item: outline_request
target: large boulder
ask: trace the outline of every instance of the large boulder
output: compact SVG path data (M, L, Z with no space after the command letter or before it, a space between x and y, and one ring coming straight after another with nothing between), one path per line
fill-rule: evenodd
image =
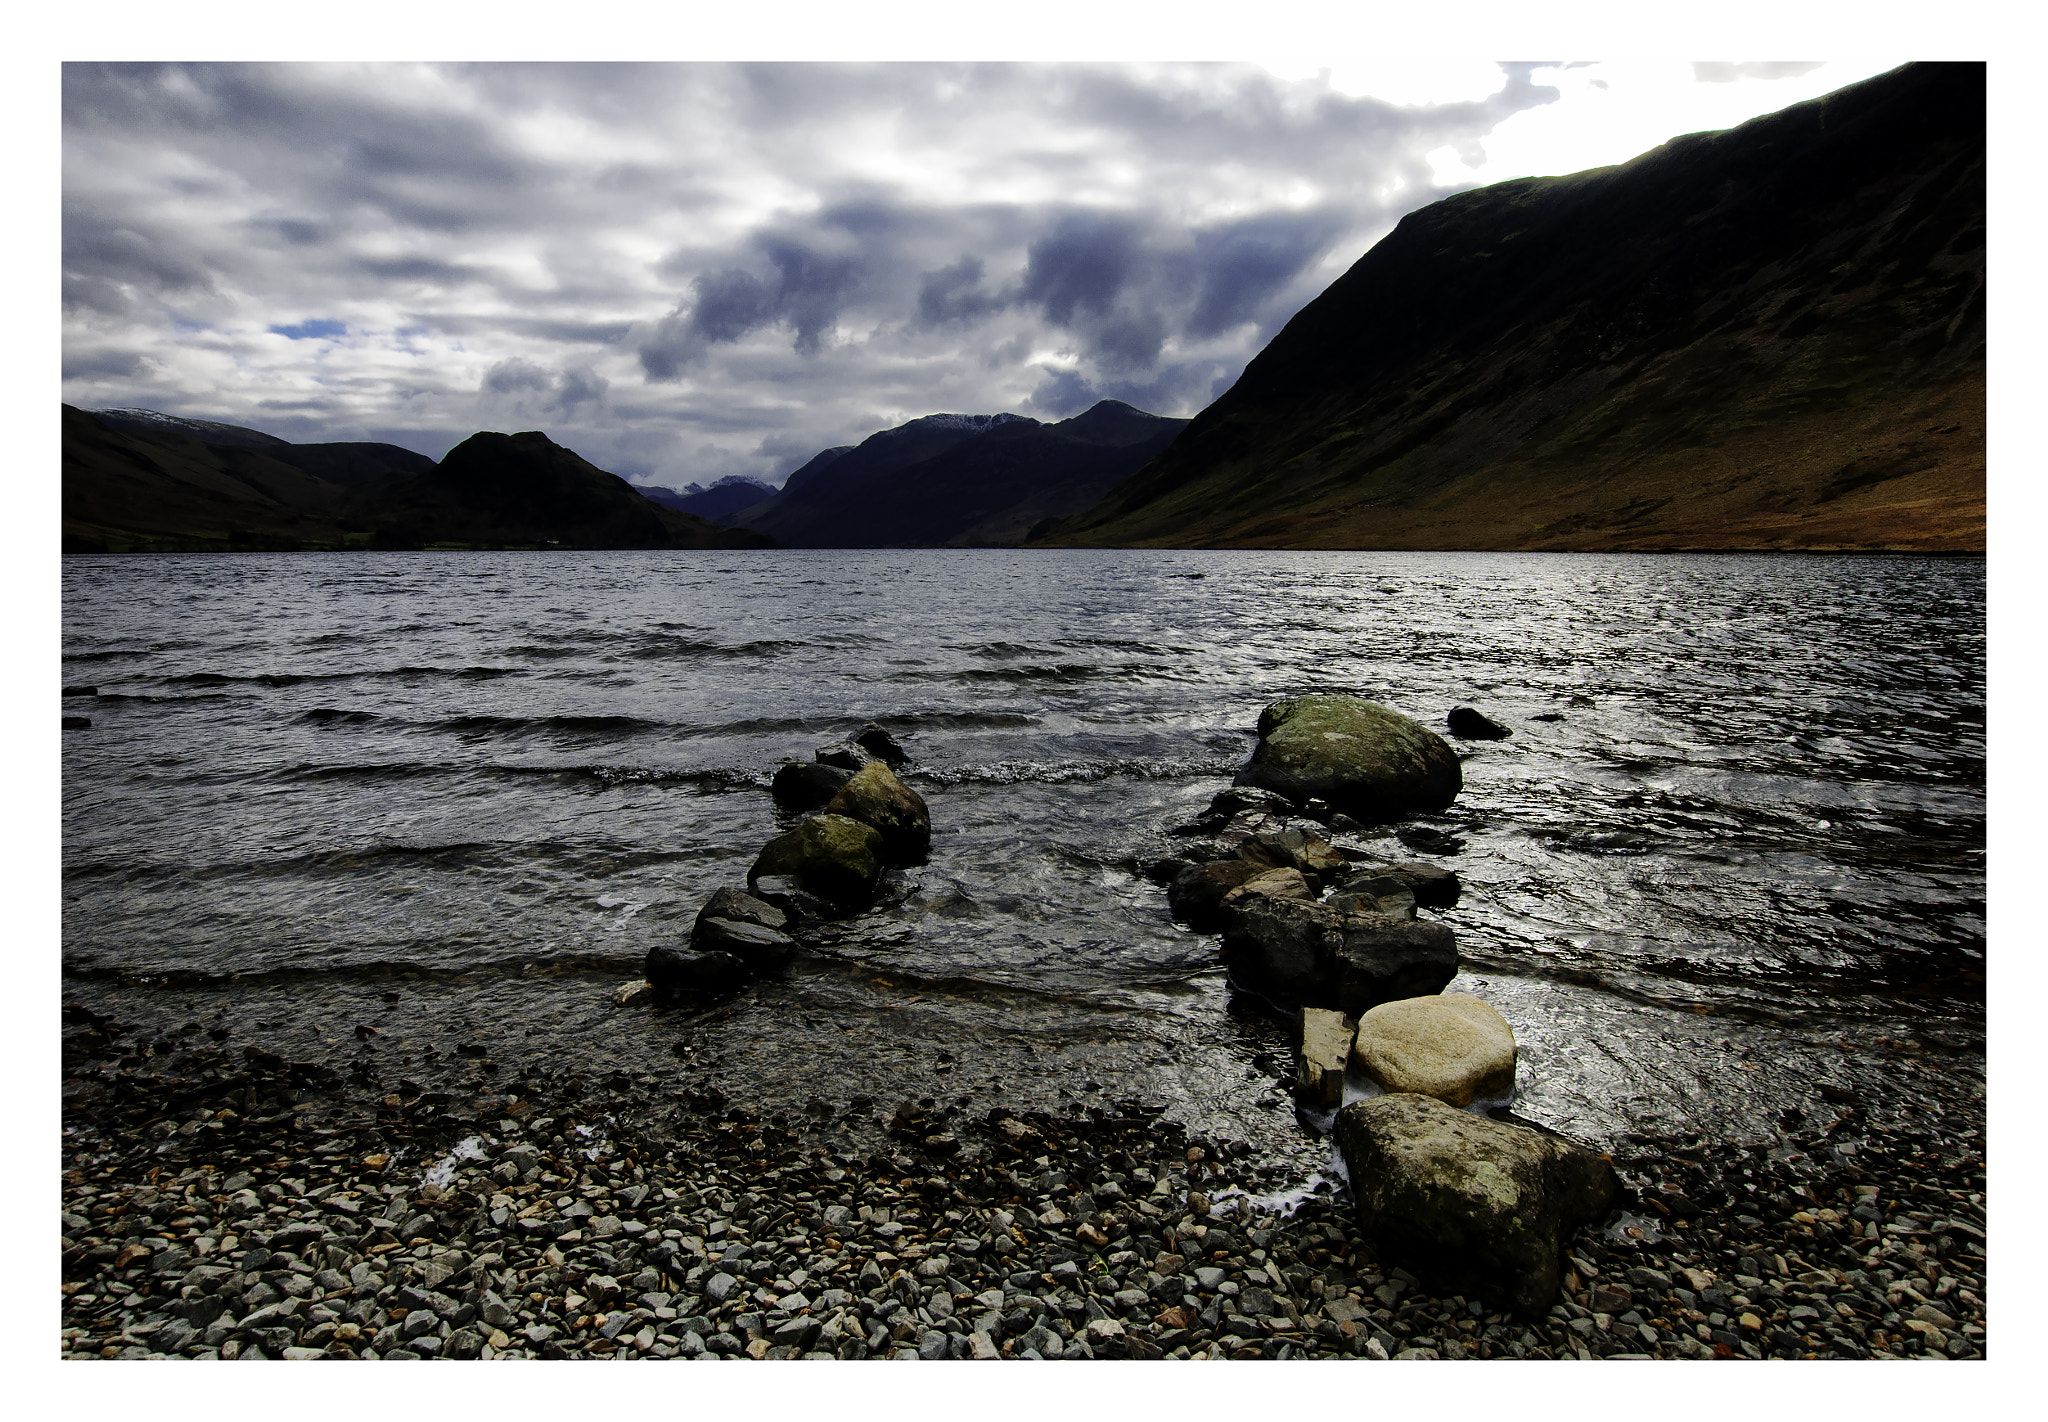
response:
M1316 896L1313 887L1300 871L1292 868L1265 868L1254 865L1258 872L1223 896L1222 905L1226 910L1250 896L1265 896L1306 900L1314 900Z
M1513 1031L1504 1018L1483 1000L1466 993L1447 993L1386 1002L1367 1011L1359 1022L1350 1054L1364 1072L1386 1092L1427 1095L1461 1108L1478 1101L1505 1101L1513 1092L1517 1053Z
M1618 1185L1609 1159L1559 1139L1477 1116L1427 1096L1395 1093L1352 1103L1338 1111L1334 1133L1348 1172L1359 1224L1383 1261L1407 1268L1439 1295L1462 1293L1533 1318L1548 1309L1557 1297L1564 1247L1577 1227L1602 1218L1617 1199Z
M1248 766L1237 775L1235 784L1266 789L1302 803L1315 798L1362 820L1387 820L1448 807L1463 786L1458 756L1444 740L1413 719L1361 698L1331 695L1309 695L1276 702L1262 712L1258 726L1259 743Z
M1348 913L1331 905L1290 897L1254 894L1237 898L1224 906L1224 953L1249 981L1295 1002L1335 1009L1356 1018L1380 1003L1439 992L1458 972L1454 934L1442 923L1371 913Z
M791 761L779 766L771 780L771 794L778 806L787 810L808 811L822 809L854 775L852 769L817 762L805 763Z
M756 890L761 878L792 877L801 889L828 902L841 914L857 913L871 904L882 870L882 836L875 828L846 816L827 813L808 817L764 846L747 876L750 890Z
M930 822L928 808L922 797L902 783L886 762L875 758L857 770L826 807L826 814L848 817L875 828L881 835L884 855L891 863L918 863L928 854L930 845Z

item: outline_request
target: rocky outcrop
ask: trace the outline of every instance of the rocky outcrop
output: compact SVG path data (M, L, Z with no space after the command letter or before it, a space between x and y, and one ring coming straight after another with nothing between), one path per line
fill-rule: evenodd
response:
M907 864L922 862L930 848L929 810L922 797L902 783L883 759L871 759L850 777L826 807L826 814L846 817L868 825L880 833L884 858L890 863Z
M1312 1007L1303 1009L1297 1024L1294 1057L1296 1092L1305 1105L1321 1110L1331 1110L1341 1103L1346 1069L1356 1025L1341 1013Z
M1477 997L1463 993L1444 993L1384 1003L1367 1011L1359 1021L1351 1055L1363 1072L1386 1092L1424 1094L1460 1108L1478 1101L1504 1101L1512 1095L1518 1051L1513 1031L1502 1015Z
M1447 808L1462 787L1462 774L1456 754L1445 741L1412 719L1377 704L1348 696L1308 695L1268 705L1258 723L1259 743L1248 766L1235 778L1238 785L1267 789L1299 803L1319 798L1338 810L1370 822Z
M1440 1293L1462 1293L1531 1317L1542 1315L1558 1296L1564 1243L1578 1226L1602 1217L1618 1196L1618 1182L1608 1159L1553 1137L1482 1118L1425 1095L1393 1094L1353 1103L1338 1112L1334 1133L1348 1172L1360 1226L1383 1260L1406 1267Z
M882 871L882 835L873 827L843 815L821 814L809 817L762 849L747 877L751 889L762 877L790 877L804 890L817 895L843 914L856 913L870 905Z

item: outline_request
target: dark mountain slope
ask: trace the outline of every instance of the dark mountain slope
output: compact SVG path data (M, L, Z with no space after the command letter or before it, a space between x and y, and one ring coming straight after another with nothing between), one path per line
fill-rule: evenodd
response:
M750 531L722 528L646 499L624 479L599 469L536 430L514 434L481 432L460 443L426 474L393 476L361 489L353 503L356 514L373 522L381 543L557 544L572 549L769 547L771 540Z
M1081 415L1050 425L1019 416L934 416L880 433L820 469L816 460L793 476L777 500L734 515L735 521L768 531L794 547L908 547L1014 545L1039 521L1085 508L1173 440L1187 422L1154 416L1115 401L1104 401Z
M1094 507L1045 534L1041 542L1101 545L1416 548L1983 548L1984 533L1984 67L1976 64L1916 64L1724 133L1683 136L1618 168L1493 185L1417 210L1295 318L1168 450Z
M115 422L66 406L63 410L63 526L66 551L186 551L462 544L599 548L733 548L766 546L766 537L662 508L539 433L474 435L440 464L394 446L353 443L292 445L245 430L256 439L216 445L190 435L237 428L171 417Z
M80 551L136 547L169 549L238 546L290 547L303 542L340 543L345 489L275 458L273 446L205 444L173 427L110 428L92 414L64 405L62 447L62 508L65 548Z

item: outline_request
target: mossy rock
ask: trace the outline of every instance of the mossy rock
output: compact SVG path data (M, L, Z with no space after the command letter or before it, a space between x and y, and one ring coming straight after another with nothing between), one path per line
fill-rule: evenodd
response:
M803 889L831 903L841 913L856 913L870 905L882 870L882 836L874 827L843 815L828 813L807 817L794 828L768 843L761 851L747 877L750 892L763 877L783 876L795 879Z
M930 822L928 808L923 798L903 784L886 763L878 759L867 762L842 786L827 806L825 813L855 819L877 830L882 837L884 856L893 863L917 863L930 851Z
M1525 1317L1540 1316L1558 1296L1564 1244L1579 1226L1603 1217L1619 1194L1610 1160L1560 1139L1491 1120L1418 1094L1392 1094L1352 1103L1338 1112L1334 1133L1348 1172L1361 1230L1385 1261L1406 1267L1440 1296L1461 1293L1511 1308Z
M1316 798L1360 819L1383 821L1446 808L1463 787L1459 758L1446 741L1416 721L1378 704L1347 696L1311 695L1276 702L1263 710L1258 724L1259 744L1249 765L1236 777L1235 784L1271 790L1300 804Z

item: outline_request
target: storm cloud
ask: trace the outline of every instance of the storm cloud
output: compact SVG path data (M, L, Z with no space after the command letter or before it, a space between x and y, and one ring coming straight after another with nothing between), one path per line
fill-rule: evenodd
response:
M1457 190L1500 124L1557 100L1556 66L1502 65L1487 96L1405 106L1247 65L919 65L601 65L66 65L64 80L64 399L83 406L137 405L249 425L293 439L388 439L436 457L475 428L541 428L603 466L648 482L678 484L740 474L776 482L815 451L936 410L1062 417L1110 395L1165 415L1191 415L1227 386L1273 333L1409 210Z

